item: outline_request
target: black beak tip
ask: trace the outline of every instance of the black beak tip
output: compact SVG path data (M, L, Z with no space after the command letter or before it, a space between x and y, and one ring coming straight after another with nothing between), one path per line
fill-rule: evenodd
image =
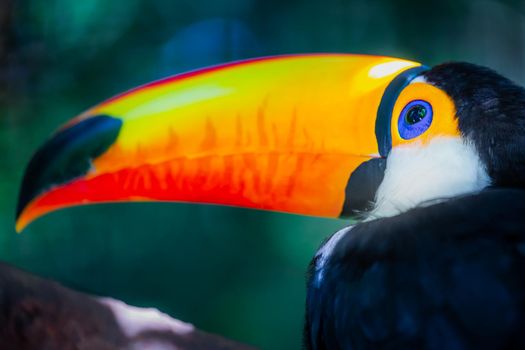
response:
M34 154L27 167L21 185L16 212L16 219L18 219L22 212L29 203L40 194L54 186L60 185L86 174L90 169L93 159L101 155L115 142L122 126L122 120L106 115L97 115L83 120L72 126L61 130L50 139Z

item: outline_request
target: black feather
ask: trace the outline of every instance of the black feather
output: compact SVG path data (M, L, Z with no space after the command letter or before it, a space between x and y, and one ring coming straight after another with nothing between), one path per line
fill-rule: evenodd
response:
M525 349L525 191L517 189L491 189L478 194L457 198L427 207L416 208L398 216L366 222L356 226L340 239L324 266L322 283L317 283L319 270L315 269L316 261L312 263L308 285L305 336L306 347L310 350L339 349L444 349L452 350L475 349Z

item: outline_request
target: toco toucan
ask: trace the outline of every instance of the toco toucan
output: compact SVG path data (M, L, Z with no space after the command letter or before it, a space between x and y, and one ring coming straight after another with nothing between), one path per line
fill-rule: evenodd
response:
M345 54L286 55L254 59L193 71L141 86L101 103L64 125L37 151L27 167L20 192L16 225L18 232L36 218L54 210L81 204L124 201L181 201L230 205L328 217L350 217L353 224L332 235L321 247L310 265L307 287L305 341L306 349L525 349L525 123L525 90L489 69L466 63L447 63L430 68L411 61L385 57Z

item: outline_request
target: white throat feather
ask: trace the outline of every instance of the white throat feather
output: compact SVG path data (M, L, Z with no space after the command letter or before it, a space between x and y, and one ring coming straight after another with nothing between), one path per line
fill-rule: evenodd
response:
M458 137L436 137L427 144L414 143L393 148L388 156L384 178L377 191L373 209L367 216L367 220L397 215L426 202L443 200L460 195L477 192L490 185L490 178L473 144Z

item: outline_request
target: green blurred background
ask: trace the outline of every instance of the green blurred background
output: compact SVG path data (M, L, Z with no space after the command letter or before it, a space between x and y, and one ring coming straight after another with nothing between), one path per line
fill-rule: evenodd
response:
M345 52L389 55L416 60L431 65L450 60L463 60L490 66L521 83L525 82L525 1L470 1L464 0L424 2L413 0L390 1L368 0L215 0L82 0L0 0L0 259L82 291L115 297L136 305L153 306L203 329L268 349L300 349L306 268L317 247L326 236L343 226L346 222L222 207L178 204L124 204L74 208L52 214L34 223L21 235L15 234L13 227L17 191L25 165L33 152L57 126L97 102L136 85L186 70L227 61L257 56L301 52Z

